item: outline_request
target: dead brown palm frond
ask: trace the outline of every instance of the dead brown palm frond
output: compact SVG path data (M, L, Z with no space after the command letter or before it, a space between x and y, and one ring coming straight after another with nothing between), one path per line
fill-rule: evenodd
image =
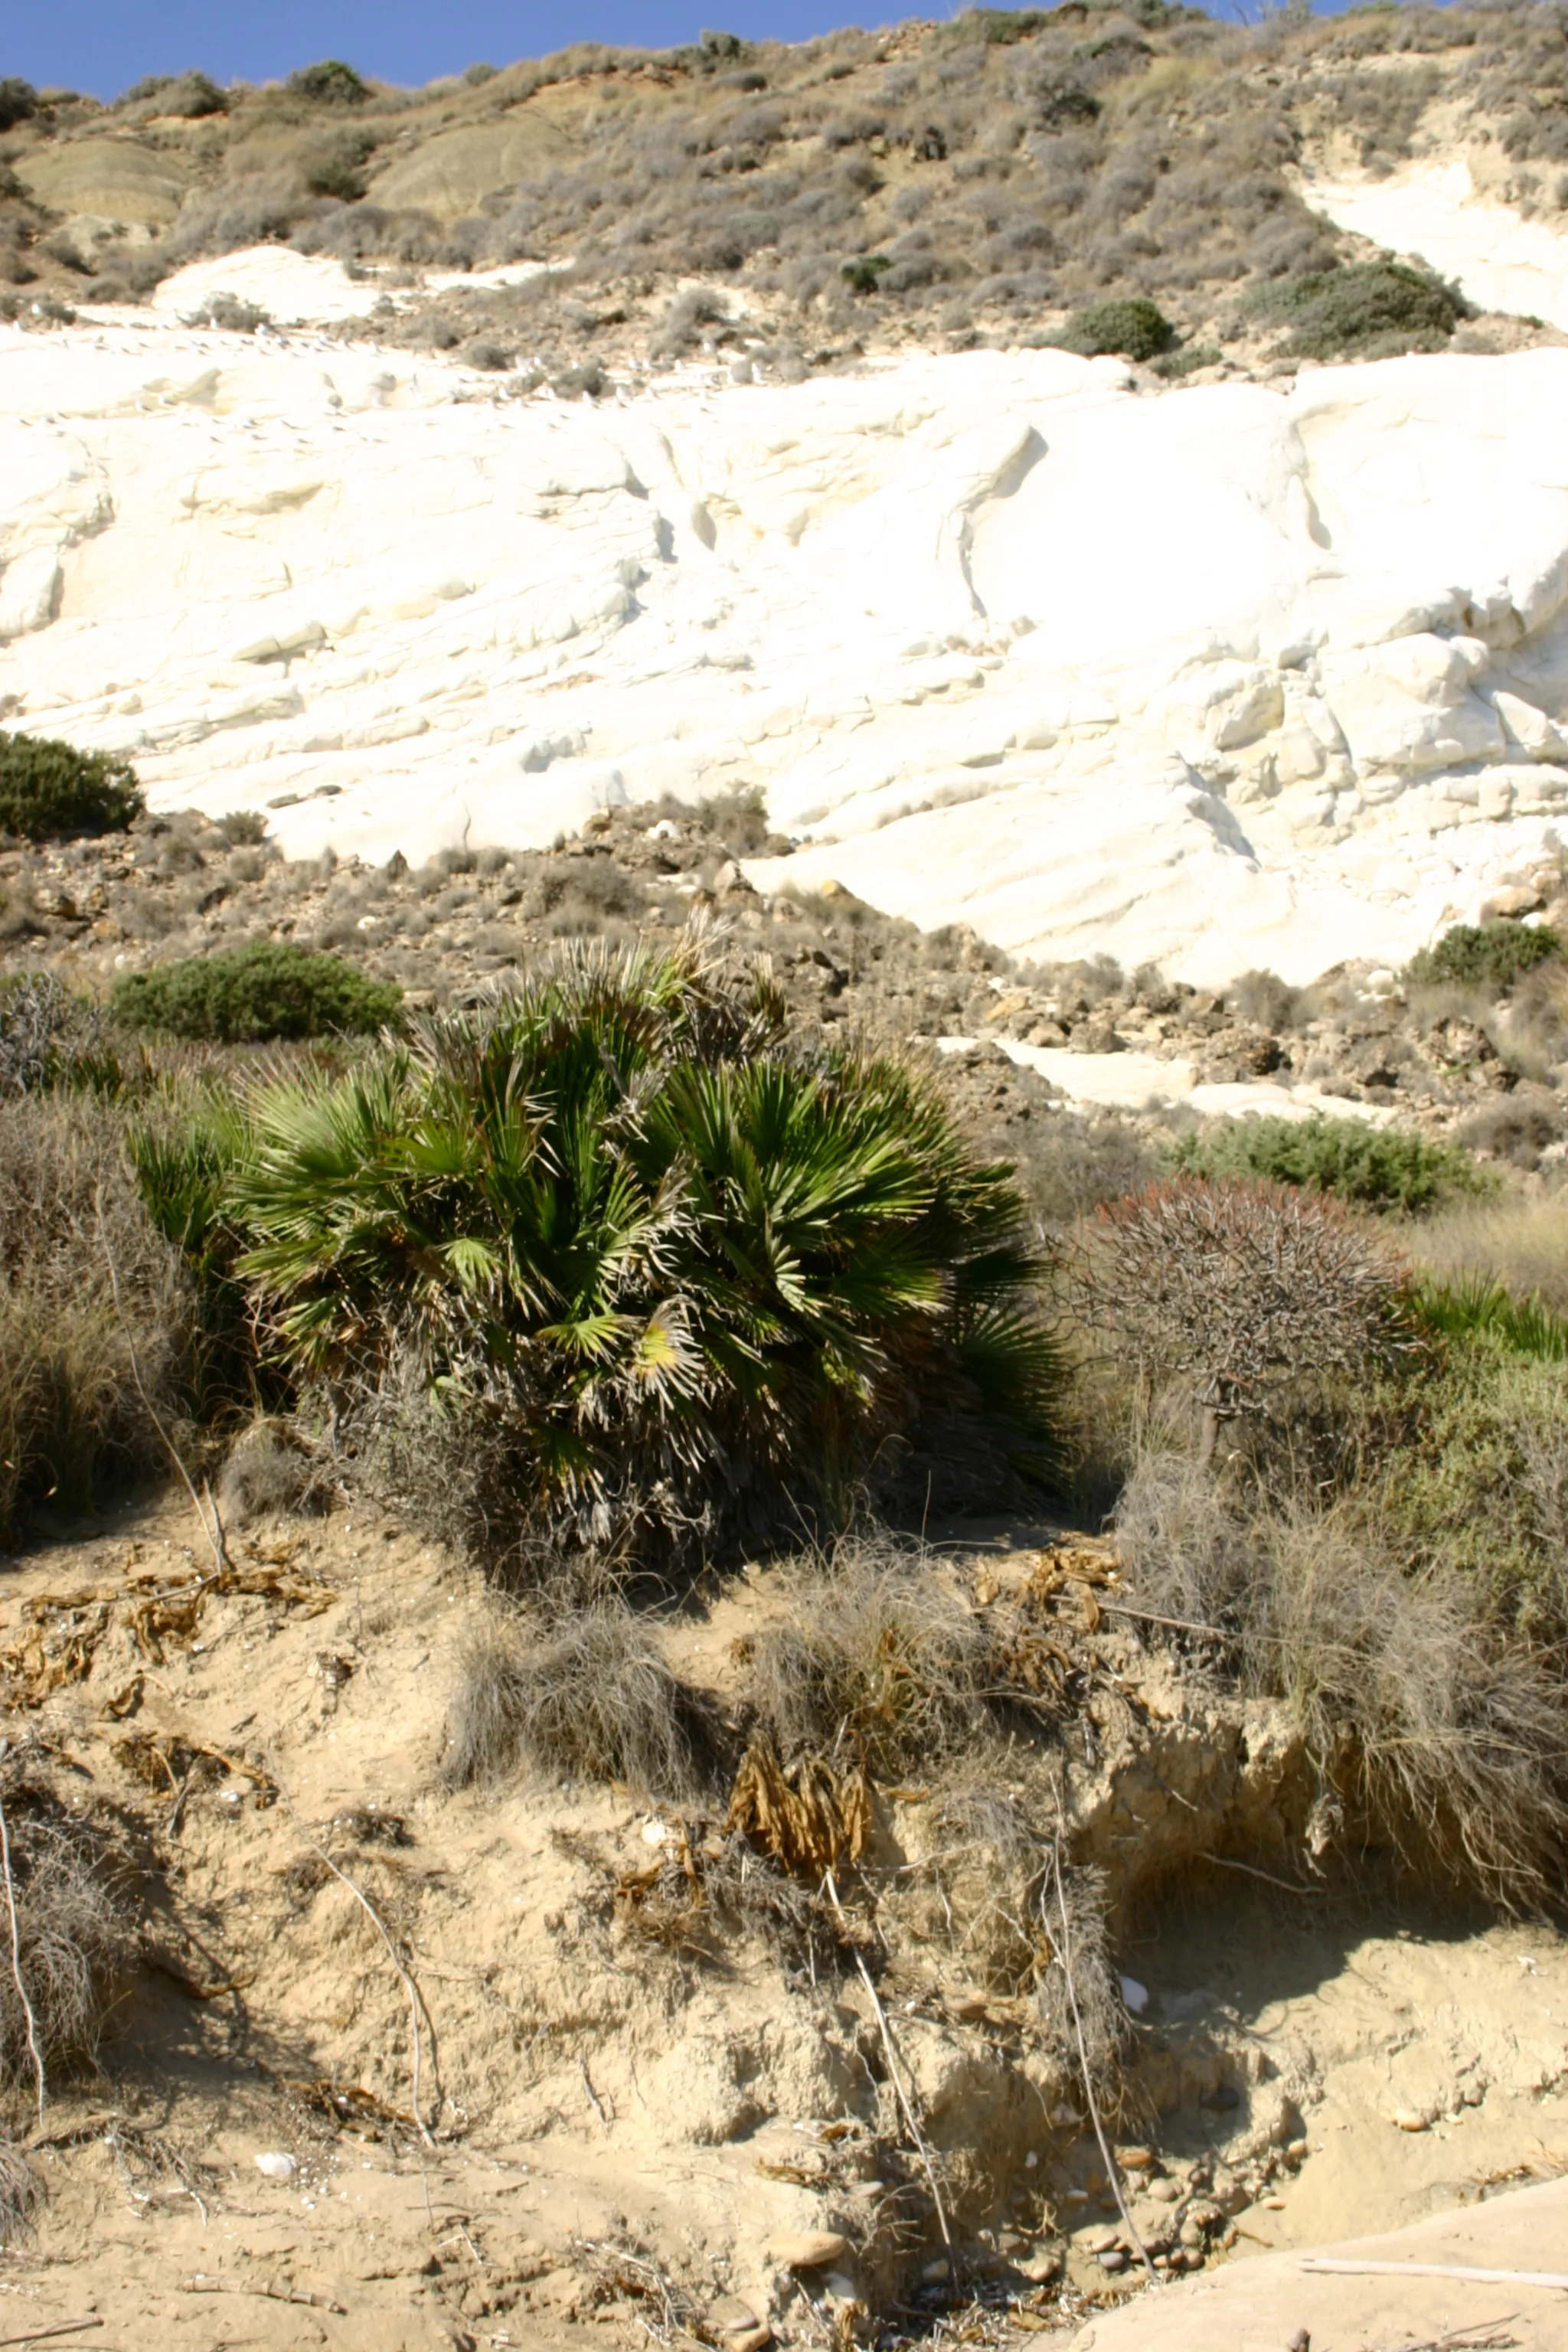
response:
M820 1755L803 1755L784 1767L766 1732L754 1733L733 1784L725 1830L747 1835L784 1869L817 1882L846 1861L858 1862L865 1851L871 1829L870 1796L865 1775L856 1764L838 1769Z

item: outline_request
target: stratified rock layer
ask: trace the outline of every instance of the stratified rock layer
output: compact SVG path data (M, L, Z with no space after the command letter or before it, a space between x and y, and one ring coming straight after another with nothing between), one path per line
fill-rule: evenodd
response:
M421 856L463 838L540 845L597 805L762 786L774 824L800 839L791 886L829 879L927 926L961 919L1014 952L1065 957L1102 950L1209 983L1257 964L1301 979L1348 955L1398 960L1443 925L1556 874L1568 787L1568 352L1413 358L1303 373L1289 393L1241 383L1156 393L1117 363L1044 352L928 357L794 385L735 384L690 370L598 406L504 396L472 369L309 337L253 339L128 323L48 334L0 330L0 706L14 725L129 753L159 805L267 806L289 851Z

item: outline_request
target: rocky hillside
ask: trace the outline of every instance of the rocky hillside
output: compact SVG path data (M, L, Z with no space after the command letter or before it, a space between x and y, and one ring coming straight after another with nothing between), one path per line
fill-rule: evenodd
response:
M272 940L332 950L405 989L411 1006L468 1004L541 961L565 938L667 940L691 920L710 922L744 950L764 951L798 1024L937 1052L970 1124L1025 1171L1035 1208L1053 1225L1154 1172L1176 1138L1205 1117L1236 1110L1366 1117L1463 1141L1480 1155L1525 1169L1558 1166L1568 1133L1568 1009L1561 962L1551 957L1511 982L1405 979L1352 962L1303 990L1257 971L1217 992L1169 980L1152 963L1128 974L1110 957L1041 966L1016 962L961 925L924 933L837 888L752 888L743 870L748 852L788 850L752 802L739 798L694 810L673 803L603 811L543 851L451 851L425 864L286 860L254 814L216 826L195 811L140 819L128 835L39 850L0 848L0 979L45 966L94 995L128 971ZM1547 870L1512 909L1568 927L1559 876ZM1090 1116L1063 1123L1069 1104Z
M784 46L712 32L688 47L637 53L593 44L405 90L374 85L337 63L303 68L280 84L218 89L202 72L148 79L110 103L0 84L0 271L21 307L140 298L191 260L275 239L381 274L388 289L444 275L396 330L409 343L468 348L498 367L521 348L542 372L595 387L598 370L718 346L789 373L873 349L1035 341L1105 301L1152 300L1169 327L1125 313L1071 327L1079 347L1136 351L1174 374L1301 351L1360 352L1518 341L1516 325L1468 326L1445 289L1407 279L1319 279L1366 254L1302 202L1302 164L1384 173L1432 143L1505 160L1487 176L1510 200L1556 218L1568 146L1559 26L1545 8L1371 10L1317 23L1286 11L1248 27L1159 0L1069 0L1054 10L969 9L955 17ZM484 274L525 260L552 267L522 286L485 285Z

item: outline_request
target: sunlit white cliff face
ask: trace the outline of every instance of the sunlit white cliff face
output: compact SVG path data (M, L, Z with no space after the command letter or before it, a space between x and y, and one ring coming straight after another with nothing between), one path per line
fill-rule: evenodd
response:
M1059 956L1101 950L1206 982L1259 964L1300 979L1349 955L1391 960L1554 860L1568 834L1568 352L1412 359L1304 374L1289 395L1249 384L1140 393L1118 364L1044 352L917 359L798 385L729 384L692 372L599 406L496 398L494 381L454 364L301 334L257 340L193 331L174 321L0 335L0 700L8 723L128 753L158 806L265 807L289 851L421 856L462 838L536 845L605 803L758 785L800 854L751 869L765 888L833 879L923 924L963 920L1012 950Z

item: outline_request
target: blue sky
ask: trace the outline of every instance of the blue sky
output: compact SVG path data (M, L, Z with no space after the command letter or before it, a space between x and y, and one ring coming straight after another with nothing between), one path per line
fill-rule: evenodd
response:
M426 0L266 0L262 5L202 5L202 0L151 0L129 8L122 0L52 0L49 5L24 7L17 1L0 41L0 75L19 75L41 87L64 84L108 99L144 74L200 66L219 80L272 79L323 56L342 56L368 74L416 85L483 59L500 65L585 38L656 47L692 39L706 22L753 37L803 38L848 21L891 22L903 13L941 13L942 0L859 16L827 0L710 0L706 16L679 0L540 0L522 7L500 5L500 0L458 0L433 8Z

